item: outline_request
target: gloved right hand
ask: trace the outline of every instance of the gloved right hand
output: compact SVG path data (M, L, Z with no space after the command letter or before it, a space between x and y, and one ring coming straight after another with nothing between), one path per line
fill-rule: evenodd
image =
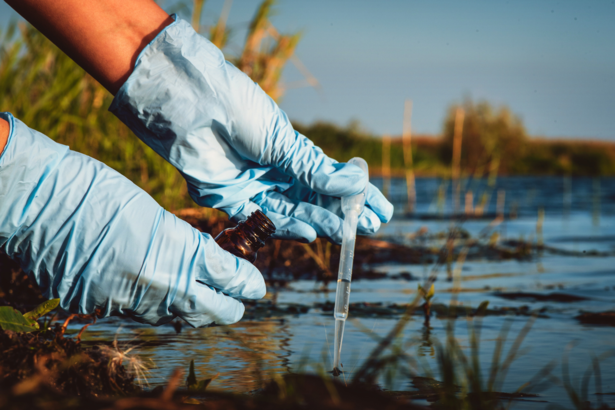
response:
M167 322L178 316L197 328L211 323L228 324L241 320L245 307L237 298L257 299L263 297L266 291L263 277L253 265L221 249L208 234L202 233L163 209L147 194L124 177L100 162L70 150L28 127L8 113L0 113L11 127L8 143L0 157L0 248L11 257L19 260L24 270L35 278L46 297L61 298L61 308L75 313L90 314L100 309L104 316L122 314L141 322L157 325Z
M134 131L138 137L178 169L186 179L190 195L199 205L221 209L235 220L242 220L259 208L274 222L276 229L274 237L309 242L321 236L341 244L343 224L340 197L357 194L365 188L367 180L360 168L332 160L307 138L294 130L287 116L269 96L244 73L225 60L221 50L195 31L188 22L179 19L162 31L142 52L131 75L120 89L109 109ZM392 218L393 206L376 187L369 184L365 209L358 222L358 234L372 234Z

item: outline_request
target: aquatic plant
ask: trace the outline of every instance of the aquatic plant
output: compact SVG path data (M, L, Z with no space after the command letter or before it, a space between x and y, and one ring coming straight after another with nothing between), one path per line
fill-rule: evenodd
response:
M600 363L611 357L615 356L615 350L609 350L599 355L591 354L591 361L582 377L576 378L576 386L572 383L568 360L570 353L576 344L575 342L570 342L566 347L562 361L561 368L562 378L560 379L551 375L552 382L560 384L563 386L574 409L579 410L606 409L611 408L603 402L602 373ZM589 393L589 384L592 377L594 378L596 399L596 406L591 403ZM547 409L555 409L562 410L567 408L560 405L550 405Z
M23 314L12 307L8 306L0 306L0 328L6 331L7 330L19 332L32 332L42 330L47 330L46 324L41 328L36 320L56 309L59 305L61 299L51 299L39 305L33 310Z
M194 365L194 359L192 359L190 363L188 375L186 381L186 386L189 391L198 392L204 392L210 383L218 377L219 373L211 378L198 381L196 377Z
M426 327L429 323L431 312L431 300L435 294L435 285L436 284L432 283L430 288L426 291L419 283L418 288L418 292L422 297L424 301L423 305L422 305L424 313L425 323Z

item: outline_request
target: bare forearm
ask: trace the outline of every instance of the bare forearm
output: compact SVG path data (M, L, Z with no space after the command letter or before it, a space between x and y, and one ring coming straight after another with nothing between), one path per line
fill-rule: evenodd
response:
M6 145L8 139L9 133L9 126L8 122L1 118L0 119L0 155L1 155Z
M132 71L135 62L141 50L165 27L172 22L172 18L152 0L7 0L5 1L112 93L116 93Z

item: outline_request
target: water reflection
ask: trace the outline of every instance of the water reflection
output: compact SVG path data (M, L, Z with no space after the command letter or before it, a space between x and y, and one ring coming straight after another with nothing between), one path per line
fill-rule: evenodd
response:
M454 290L444 279L453 275L457 259L446 260L449 270L443 265L438 276L434 303L449 304L453 290L460 306L476 308L482 301L489 301L489 309L509 309L510 315L486 316L482 323L480 361L484 367L491 362L495 342L505 319L512 318L511 336L520 330L528 319L518 312L540 311L541 315L523 343L531 350L513 363L503 388L507 391L514 391L551 360L561 360L566 343L574 339L579 341L568 366L572 374L585 372L591 351L597 355L611 348L614 328L595 325L582 325L574 318L582 311L605 311L615 305L615 253L615 212L615 179L545 179L499 178L494 188L506 190L505 216L515 213L516 219L506 218L501 224L491 225L492 219L469 219L460 226L473 239L488 227L493 243L499 243L508 238L525 238L535 243L577 253L573 255L546 251L525 260L490 260L477 257L467 260L459 270L459 281ZM88 343L107 343L115 338L128 345L139 343L138 353L156 363L149 380L152 385L163 384L175 368L187 369L190 360L194 358L198 379L209 378L219 373L210 388L238 392L249 392L261 387L263 381L273 375L296 371L304 358L315 368L328 370L330 360L327 340L333 333L332 312L323 312L318 306L335 298L335 284L297 281L284 288L271 289L270 298L280 305L299 304L310 307L308 313L280 314L260 320L245 320L233 326L198 329L183 328L178 335L172 325L152 328L116 319L107 319L88 329L83 340ZM350 378L382 336L388 333L401 315L388 305L409 303L417 292L417 278L424 278L434 272L434 265L402 265L392 262L368 267L387 275L381 280L353 280L352 303L363 302L373 305L373 315L354 316L347 326L342 360L345 365L345 377ZM446 235L438 237L431 234L449 231L449 220L409 218L401 216L382 228L380 235L382 239L436 248L458 247L461 242ZM414 344L408 351L436 369L436 341L445 341L447 321L434 315L426 326L422 316L412 317L403 333L404 340L412 340ZM445 214L450 211L450 183L436 179L425 181L416 181L417 193L416 213ZM506 299L498 296L498 292L561 293L583 298L572 302L546 300ZM604 391L615 392L615 366L602 365ZM554 386L542 396L551 402L570 406L561 386ZM456 320L456 334L466 352L469 346L466 317ZM405 182L392 179L390 195L405 194ZM471 186L478 204L488 186L478 181ZM488 202L485 213L495 213L498 201L495 193ZM392 387L404 389L409 381L400 375L397 385Z
M435 350L431 336L432 327L428 324L425 324L422 329L421 338L421 343L418 350L420 356L429 356L433 358L435 357Z

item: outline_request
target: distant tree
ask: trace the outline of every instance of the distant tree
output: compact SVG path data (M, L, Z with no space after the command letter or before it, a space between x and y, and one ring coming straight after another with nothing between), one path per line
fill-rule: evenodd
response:
M465 113L463 127L461 161L462 168L469 172L482 174L490 168L497 168L502 173L507 173L514 168L515 161L520 160L523 156L527 140L527 134L521 119L510 111L509 107L503 106L494 109L491 103L484 101L475 102L470 99L466 99L463 104L450 106L444 122L443 141L441 154L443 162L450 162L452 157L453 141L456 109L462 108Z

